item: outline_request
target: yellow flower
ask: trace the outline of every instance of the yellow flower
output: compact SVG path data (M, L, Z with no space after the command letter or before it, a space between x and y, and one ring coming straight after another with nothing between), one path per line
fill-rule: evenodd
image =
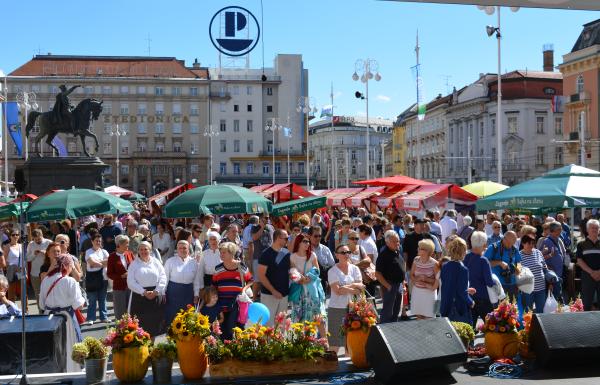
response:
M197 325L201 328L209 328L210 323L209 322L209 317L201 314L199 314L198 317L197 321Z
M184 327L184 323L182 322L181 318L177 317L172 321L171 327L173 331L175 334L179 334L183 331Z

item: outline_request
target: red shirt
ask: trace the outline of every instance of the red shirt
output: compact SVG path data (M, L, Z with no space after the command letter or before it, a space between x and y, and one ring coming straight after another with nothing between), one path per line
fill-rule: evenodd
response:
M132 263L134 259L134 254L130 251L126 251L124 254L127 266L123 266L120 256L115 252L109 254L107 265L107 275L113 282L113 290L120 290L122 291L127 290L127 278L122 278L122 275L126 273L128 266Z

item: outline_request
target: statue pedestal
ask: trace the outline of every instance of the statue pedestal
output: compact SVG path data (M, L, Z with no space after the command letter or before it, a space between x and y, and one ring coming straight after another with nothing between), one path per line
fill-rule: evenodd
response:
M109 166L96 157L45 157L41 158L33 157L26 161L22 168L24 172L24 177L27 183L26 191L37 195L41 195L53 189L69 189L73 187L80 188L94 189L99 186L102 186L102 172Z

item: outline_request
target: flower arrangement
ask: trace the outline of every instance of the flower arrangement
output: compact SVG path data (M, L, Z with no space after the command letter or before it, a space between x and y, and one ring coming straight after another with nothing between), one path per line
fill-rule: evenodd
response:
M303 359L308 360L325 356L327 345L327 338L317 338L317 328L321 320L316 320L312 322L294 323L282 313L276 315L274 327L267 327L256 324L244 330L237 327L233 329L234 335L232 340L223 341L218 337L221 333L218 324L214 323L212 327L212 334L205 339L205 349L212 364L217 363L229 358L233 358L243 361L270 361L296 359Z
M196 337L203 339L207 337L211 334L211 327L208 316L197 313L195 309L192 305L188 305L186 310L180 310L176 317L173 320L168 329L167 335L169 339L176 341L178 340L189 341Z
M518 320L518 310L516 305L504 300L496 309L485 317L485 322L483 327L483 331L497 332L502 333L509 333L516 332L521 326Z
M151 347L150 352L150 358L154 361L164 358L174 361L177 359L177 348L175 344L171 340L166 342L159 343Z
M139 322L137 318L125 313L113 328L109 329L106 337L104 340L104 345L111 347L114 351L118 351L121 349L131 347L150 346L152 341L149 333L145 331L139 326Z
M82 365L85 363L85 360L96 359L100 359L107 358L109 354L109 348L103 344L101 340L88 336L80 343L75 343L72 348L72 360Z
M569 304L569 308L570 312L583 312L584 310L583 304L580 296L575 301L571 301Z
M523 329L519 330L519 334L521 338L521 342L527 345L529 344L529 334L533 313L530 311L523 315Z
M366 332L377 323L377 313L372 303L367 300L363 295L350 302L349 307L349 311L344 318L341 328L341 334L344 335L349 331L361 329Z
M464 344L467 349L475 339L475 334L472 326L469 324L461 322L451 322L452 325L457 333Z

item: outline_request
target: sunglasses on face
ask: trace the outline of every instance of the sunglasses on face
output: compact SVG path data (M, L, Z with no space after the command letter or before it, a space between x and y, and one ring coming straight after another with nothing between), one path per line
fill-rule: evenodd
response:
M17 237L20 235L16 233L15 234L11 234L11 236L16 237Z
M357 237L351 237L347 239L351 240L356 241L360 239Z
M337 254L344 255L349 255L352 253L349 251L338 251Z

